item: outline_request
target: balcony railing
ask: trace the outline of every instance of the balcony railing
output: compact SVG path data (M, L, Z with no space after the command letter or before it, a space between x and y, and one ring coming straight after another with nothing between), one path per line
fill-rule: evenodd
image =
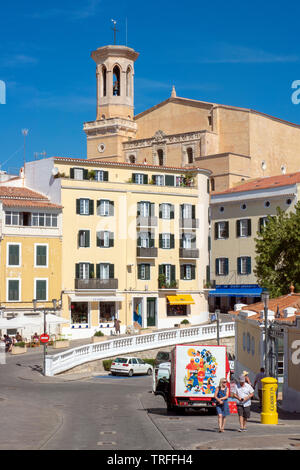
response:
M152 216L146 217L141 216L137 216L137 226L154 227L156 227L158 223L158 221L157 217Z
M199 219L195 219L181 218L179 220L180 228L199 228Z
M180 248L179 251L179 257L182 258L199 258L199 249L192 249Z
M158 255L158 249L154 247L149 248L137 247L137 257L146 258L156 258Z
M75 279L75 289L83 290L86 289L92 290L105 289L117 289L118 287L118 279L97 279L93 278L91 279Z

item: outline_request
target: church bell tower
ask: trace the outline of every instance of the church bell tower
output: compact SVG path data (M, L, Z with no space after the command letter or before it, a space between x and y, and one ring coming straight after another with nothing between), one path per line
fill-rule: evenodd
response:
M123 142L135 137L137 126L133 119L134 115L134 64L139 54L131 48L119 45L109 45L97 49L91 53L91 55L96 64L97 92L97 107L96 120L92 122L88 122L84 123L84 130L87 136L87 159L105 159L111 161L124 161L122 143Z

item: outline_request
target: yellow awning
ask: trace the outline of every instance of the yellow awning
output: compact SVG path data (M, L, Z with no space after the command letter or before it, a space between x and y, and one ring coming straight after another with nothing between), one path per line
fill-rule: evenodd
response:
M176 295L174 296L167 296L168 302L169 300L170 305L186 305L195 304L195 303L191 295Z

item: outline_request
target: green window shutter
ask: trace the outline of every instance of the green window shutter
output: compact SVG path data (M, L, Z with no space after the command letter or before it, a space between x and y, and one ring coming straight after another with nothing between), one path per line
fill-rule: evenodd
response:
M94 264L90 263L89 264L89 277L90 279L94 277Z
M175 265L171 265L171 281L175 281L176 279L176 267Z
M114 216L114 203L115 202L111 201L109 203L109 214L110 216Z
M180 265L180 279L183 280L184 280L185 276L185 265Z
M165 185L168 186L174 186L174 176L172 175L165 175Z
M225 235L225 238L229 238L229 223L227 220L225 223L225 233L226 231Z
M180 248L183 248L183 237L181 234L180 241Z
M152 248L154 247L155 241L153 237L151 236L153 235L150 231L149 234L149 247Z
M156 175L152 175L152 180L156 186Z
M159 218L162 218L162 204L160 204L159 207Z
M225 275L228 275L229 273L229 261L227 257L225 260Z
M150 264L146 264L145 267L145 280L150 280Z
M140 202L138 202L137 205L137 216L140 216Z
M140 247L141 247L141 237L139 233L138 235L137 242L137 246Z
M103 181L108 181L108 171L103 171Z
M251 257L247 257L247 274L251 274Z
M80 273L79 263L76 263L75 266L75 278L78 279L79 279Z
M215 235L215 239L218 239L218 223L217 221L214 225L215 231L214 229Z
M36 280L36 300L47 300L47 284L45 280Z
M87 169L83 169L83 179L85 180L89 179L88 176L88 170Z
M10 245L9 248L9 265L19 265L19 245Z
M96 264L96 278L99 279L100 279L100 263Z
M159 265L159 276L161 274L165 274L165 269L164 265L160 264L162 265Z
M211 251L211 236L208 236L208 251Z
M114 234L115 233L111 232L109 234L109 247L114 247Z
M93 215L94 213L94 202L93 200L89 200L89 215Z
M40 245L36 246L36 265L39 266L46 266L47 264L47 247L45 246L38 246Z
M141 280L141 276L142 266L141 264L138 264L138 279Z
M170 234L170 248L173 249L174 249L175 245L174 234Z
M236 223L236 237L240 237L240 220L237 220Z
M196 206L194 205L192 205L192 219L195 219L196 217Z
M206 279L207 283L210 283L210 265L207 265L206 268Z
M87 231L85 231L85 247L90 247L90 233L87 229Z
M135 183L136 183L136 175L134 172L132 175L132 182Z
M81 235L83 231L79 230L78 233L78 247L81 247Z
M159 248L162 248L162 234L159 234Z
M80 214L80 199L76 199L76 214Z
M241 259L239 256L237 259L237 272L239 276L241 273Z
M143 182L144 184L148 184L148 175L144 174L143 177Z
M114 278L114 266L113 264L109 264L109 278L112 279Z
M196 271L195 267L196 269L195 265L191 265L191 279L194 280L196 279Z
M251 219L248 219L248 236L251 236Z
M19 280L9 280L8 283L8 300L14 301L13 300L19 301Z
M74 168L70 168L70 178L73 179L74 179Z
M174 219L174 214L175 210L174 209L174 205L170 205L170 219Z

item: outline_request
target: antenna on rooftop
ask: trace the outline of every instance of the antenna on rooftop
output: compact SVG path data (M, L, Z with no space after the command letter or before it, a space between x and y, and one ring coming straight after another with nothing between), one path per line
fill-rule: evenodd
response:
M114 45L116 45L116 32L120 31L116 29L116 27L117 21L113 19L111 19L111 20L113 24L114 25L112 29L114 32Z

